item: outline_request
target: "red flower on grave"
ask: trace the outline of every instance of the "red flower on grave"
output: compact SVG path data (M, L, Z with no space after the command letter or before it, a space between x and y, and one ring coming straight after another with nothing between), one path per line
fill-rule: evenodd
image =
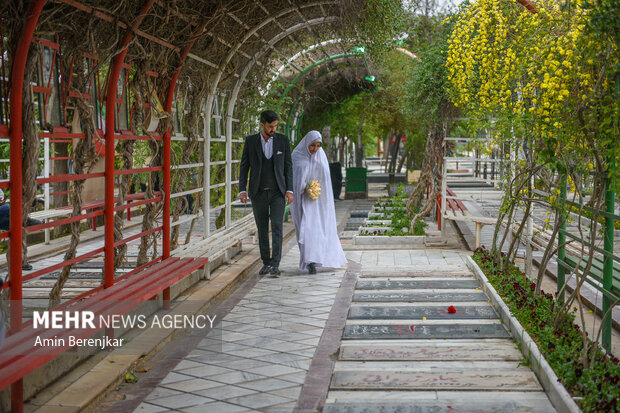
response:
M456 311L456 310L454 306L449 306L448 308L448 312L452 314L457 312Z

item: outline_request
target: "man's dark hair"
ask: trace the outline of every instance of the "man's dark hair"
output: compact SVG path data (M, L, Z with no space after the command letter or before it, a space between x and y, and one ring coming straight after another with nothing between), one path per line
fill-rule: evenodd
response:
M278 120L278 116L276 112L272 110L266 110L261 113L260 118L260 122L263 123L271 123L277 120Z

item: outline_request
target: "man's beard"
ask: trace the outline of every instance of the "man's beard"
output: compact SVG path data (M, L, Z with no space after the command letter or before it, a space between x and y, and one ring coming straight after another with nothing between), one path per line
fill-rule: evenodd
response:
M263 131L264 135L269 137L273 137L275 133L275 131L269 132L268 132L264 130Z

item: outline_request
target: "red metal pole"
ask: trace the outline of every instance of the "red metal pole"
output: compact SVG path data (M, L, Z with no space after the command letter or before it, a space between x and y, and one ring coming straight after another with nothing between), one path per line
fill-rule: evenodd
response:
M171 187L170 183L171 155L171 123L169 122L163 137L163 190L164 194L163 217L163 246L163 259L170 257L170 213ZM180 72L189 53L198 36L206 28L206 20L199 27L190 41L182 51L179 63L168 87L164 110L170 114L176 85ZM164 304L164 308L170 308L170 287L163 290L162 296Z
M10 199L10 250L9 254L10 292L10 330L12 334L20 330L22 326L22 191L22 151L23 123L22 102L25 70L29 49L37 23L46 0L36 0L31 7L30 14L23 28L16 50L11 70L10 111ZM11 407L13 412L23 412L23 378L11 384Z
M438 226L438 230L441 230L442 221L441 210L441 204L443 200L442 199L441 195L442 194L438 195L438 201L436 205L436 212L435 212L437 219Z
M114 60L109 72L106 96L105 141L105 187L104 214L105 218L104 273L105 277L104 284L106 288L114 285L114 172L114 165L115 147L114 143L115 135L115 112L116 88L122 67L123 62L127 52L127 47L131 39L132 35L143 20L147 12L154 5L155 0L148 0L137 17L130 30L128 30L121 44L122 51L115 56Z

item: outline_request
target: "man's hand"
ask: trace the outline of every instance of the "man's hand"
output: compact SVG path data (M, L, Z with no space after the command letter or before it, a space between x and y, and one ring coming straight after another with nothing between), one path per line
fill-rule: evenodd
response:
M289 192L287 192L285 196L285 201L287 205L291 204L293 201L293 193Z
M247 192L243 192L239 194L239 198L242 203L245 204L247 203L248 197Z

